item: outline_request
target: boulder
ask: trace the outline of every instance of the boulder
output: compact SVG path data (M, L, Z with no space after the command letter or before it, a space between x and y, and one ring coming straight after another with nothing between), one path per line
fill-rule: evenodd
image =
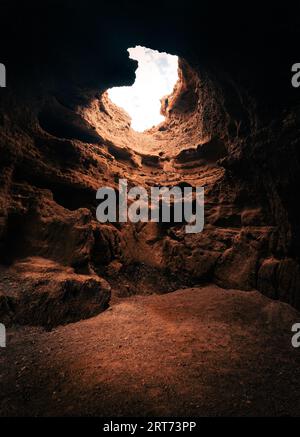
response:
M75 274L72 268L63 266L53 261L37 257L32 257L17 262L8 268L1 267L0 274L1 281L0 296L0 318L8 324L16 323L23 325L40 325L49 328L62 324L73 322L93 316L105 310L108 306L110 298L110 286L106 280L95 275L83 275Z

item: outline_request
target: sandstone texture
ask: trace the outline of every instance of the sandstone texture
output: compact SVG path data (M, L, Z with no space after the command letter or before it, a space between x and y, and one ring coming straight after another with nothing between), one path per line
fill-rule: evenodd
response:
M97 275L107 279L117 296L170 291L179 286L211 281L223 287L247 290L257 289L268 296L285 301L299 309L299 267L297 254L298 234L292 202L295 172L289 172L289 163L282 159L284 153L294 156L297 148L297 118L281 114L272 124L245 128L245 132L233 129L232 105L226 101L232 91L212 79L207 70L180 58L179 79L172 94L162 100L162 112L167 117L163 123L142 133L131 130L129 116L110 101L105 91L92 95L82 88L70 91L69 100L45 88L42 99L37 99L34 92L24 107L22 92L18 97L18 106L14 106L9 97L1 103L4 114L1 120L0 145L1 150L0 241L2 270L8 269L8 276L15 265L26 260L26 268L31 271L30 259L38 257L73 270L73 275ZM203 186L205 190L205 225L202 234L185 234L184 223L99 224L96 219L96 192L99 187L108 186L118 189L119 178L127 178L129 186L140 185L148 190L153 186ZM16 317L19 323L47 324L47 318L31 311L25 316ZM240 116L247 109L249 118L257 116L247 94L239 104ZM64 323L73 319L67 315L64 321L62 314L48 323ZM2 286L3 299L9 299L10 289ZM91 281L87 287L95 286L94 293L99 289L99 283ZM82 310L82 318L91 312ZM94 306L94 295L88 293ZM294 167L298 161L291 157ZM99 303L99 311L106 306Z
M0 416L148 416L300 416L299 350L291 346L292 324L300 322L300 214L298 209L300 178L300 117L299 90L291 86L291 65L299 56L299 11L285 4L233 5L229 2L165 1L123 1L5 0L1 1L0 60L7 67L7 88L0 88L0 322L7 326L7 348L0 348ZM149 192L152 186L205 187L205 221L202 233L186 234L185 222L99 223L96 218L97 189L106 186L119 190L119 178L127 179L129 187L142 186ZM109 101L108 88L133 85L137 63L128 58L127 48L138 45L179 56L178 81L170 95L161 97L161 111L166 120L142 133L133 131L129 114Z

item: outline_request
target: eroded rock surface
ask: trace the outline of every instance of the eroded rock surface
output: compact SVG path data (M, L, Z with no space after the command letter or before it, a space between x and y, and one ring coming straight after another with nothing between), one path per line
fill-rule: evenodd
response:
M300 117L299 104L287 78L291 56L286 45L276 43L277 35L284 36L287 29L281 16L272 33L274 40L265 41L265 28L257 24L257 40L242 31L238 42L235 33L233 45L229 29L235 29L223 18L218 21L216 38L211 40L211 19L203 19L200 28L191 8L179 8L178 23L189 23L181 34L182 26L166 26L168 15L160 4L158 15L155 8L142 16L138 7L132 19L124 20L116 41L110 30L120 26L115 9L109 4L91 8L79 3L70 9L61 6L62 21L51 23L51 15L35 7L35 14L42 15L34 23L42 32L48 32L49 40L33 41L27 30L34 14L24 11L22 39L11 37L12 45L17 40L22 71L14 71L10 53L5 54L11 66L11 86L1 91L0 172L0 257L4 271L23 259L40 257L74 269L74 275L102 275L115 286L114 295L155 292L151 274L157 279L156 293L203 281L213 281L223 287L251 290L256 288L275 299L281 299L299 308L299 215L295 206L298 202ZM127 179L130 186L141 185L148 190L152 186L205 186L205 226L202 234L186 235L183 224L99 224L96 220L96 190L104 185L117 189L120 177ZM128 45L140 44L179 55L179 80L170 96L163 97L161 101L165 122L143 133L132 131L128 114L108 101L106 90L113 86L125 86L133 83L136 64L127 57ZM24 54L21 49L23 43L32 49L33 56L21 63ZM281 61L271 76L264 77L275 57ZM144 24L141 37L134 21L138 15ZM216 18L215 11L203 7L202 15ZM160 23L160 38L153 31L153 23ZM140 271L143 277L142 287L135 285ZM84 21L87 33L80 32ZM268 13L266 21L272 27ZM192 33L197 27L197 39ZM229 22L235 15L228 14Z
M85 318L94 316L108 307L111 287L105 280L95 275L83 275L75 274L73 269L42 258L25 258L9 268L0 268L0 319L8 326L12 324L18 324L41 325L48 329L58 325L73 322Z

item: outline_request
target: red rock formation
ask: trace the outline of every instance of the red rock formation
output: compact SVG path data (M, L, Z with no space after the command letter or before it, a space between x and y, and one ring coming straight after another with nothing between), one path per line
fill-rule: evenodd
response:
M299 415L300 387L298 351L291 347L291 326L299 321L299 313L284 301L300 310L300 217L298 209L300 177L300 121L299 90L291 87L291 65L299 60L299 10L281 2L271 5L205 1L125 1L5 0L1 1L0 60L7 69L7 88L0 88L0 322L8 325L8 347L0 350L0 415L96 415L210 416ZM183 223L132 223L100 224L96 219L96 189L107 185L117 189L119 178L127 178L129 185L158 186L205 187L205 225L202 233L186 234ZM179 56L180 62L179 80L172 94L161 99L165 122L143 133L133 132L128 115L109 101L105 90L117 86L128 86L134 82L136 63L128 58L127 48L140 45Z
M74 274L101 275L121 286L124 293L153 291L153 286L145 279L139 291L127 272L140 267L148 279L147 268L155 277L164 278L164 290L173 289L175 285L211 280L222 286L248 290L258 288L261 292L286 301L298 307L299 246L300 238L296 205L299 173L298 145L299 115L291 90L285 92L282 69L277 70L276 78L281 90L275 106L273 95L256 68L263 59L258 42L249 43L246 34L242 34L243 45L226 46L230 31L218 45L213 40L208 50L202 40L197 45L188 31L183 39L176 26L169 32L178 39L178 49L163 29L159 41L149 31L151 14L145 19L144 44L180 55L180 78L172 95L162 99L162 112L167 116L164 123L143 133L136 133L130 127L130 120L125 113L110 102L105 92L110 86L131 84L134 79L134 63L127 58L124 44L138 43L134 29L130 30L130 20L122 31L127 39L116 47L113 40L98 37L107 33L104 25L96 39L96 21L103 15L92 14L83 5L68 12L81 22L86 15L90 19L86 39L95 41L88 51L82 34L69 34L59 21L57 31L64 42L62 49L56 38L49 45L49 60L57 53L57 66L47 70L43 50L23 68L26 91L16 71L12 75L12 85L5 90L1 104L0 163L1 167L0 228L1 262L10 266L30 257L41 257L74 269ZM148 188L153 185L205 186L205 230L199 235L186 235L182 226L151 224L100 225L95 219L96 191L102 185L116 186L120 177ZM116 19L108 6L107 26ZM184 9L183 13L195 25L191 12ZM210 35L209 29L203 24L202 37ZM254 57L257 62L248 67L248 57ZM286 53L279 51L284 65ZM240 56L233 62L236 49ZM66 50L70 49L68 59L64 58ZM9 295L9 286L2 293ZM271 58L272 50L264 62Z

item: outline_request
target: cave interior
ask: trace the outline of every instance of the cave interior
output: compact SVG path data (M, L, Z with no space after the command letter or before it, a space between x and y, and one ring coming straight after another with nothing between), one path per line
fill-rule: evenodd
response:
M9 73L7 87L0 90L0 318L10 329L15 348L9 359L22 356L26 362L33 357L42 372L36 375L35 387L47 378L47 389L43 395L36 390L31 393L31 401L23 404L21 398L30 380L29 371L11 401L7 396L0 405L5 414L45 414L108 414L255 414L296 413L300 394L296 387L287 400L284 375L298 376L294 355L287 361L288 345L281 339L300 310L300 219L298 210L300 167L299 143L300 113L298 93L290 84L290 70L295 54L295 35L299 35L298 16L286 8L243 7L204 2L202 9L193 2L154 1L147 7L135 2L114 1L109 3L56 1L36 2L32 0L18 6L17 26L3 25L0 41L9 41L1 58ZM205 225L202 233L186 234L183 223L99 223L96 219L96 190L103 185L118 189L119 178L126 178L130 186L205 187ZM137 63L128 57L127 49L138 45L178 56L178 80L171 94L161 99L161 111L165 121L140 133L132 129L129 115L110 100L107 89L134 84ZM23 346L33 337L43 351L45 341L62 344L52 365L31 345ZM244 374L247 394L228 377L221 389L217 381L229 362L231 375ZM266 398L272 387L268 372L278 379L278 403L263 400L257 387L261 381ZM70 387L60 372L80 375L78 385ZM223 334L215 338L215 349L209 345L218 321L222 324ZM0 367L10 383L14 377L1 357ZM279 376L273 364L275 353L282 362L283 375ZM17 1L5 2L4 14L10 17ZM260 365L254 385L250 369L255 360ZM59 381L61 395L51 396L55 381ZM171 339L178 351L172 368ZM244 336L248 357L238 340L237 335ZM144 387L137 366L143 369L148 389ZM148 354L152 355L153 367L144 368ZM194 339L190 350L181 338ZM102 369L111 366L112 377L107 376ZM123 348L115 352L114 343L123 343ZM205 372L202 390L198 375ZM123 377L127 386L120 392ZM186 360L189 371L181 370ZM55 396L61 396L60 404L55 403ZM163 370L156 375L158 362ZM96 358L101 363L97 374ZM268 354L264 346L269 340ZM86 362L95 349L95 356ZM210 371L202 370L207 363Z

